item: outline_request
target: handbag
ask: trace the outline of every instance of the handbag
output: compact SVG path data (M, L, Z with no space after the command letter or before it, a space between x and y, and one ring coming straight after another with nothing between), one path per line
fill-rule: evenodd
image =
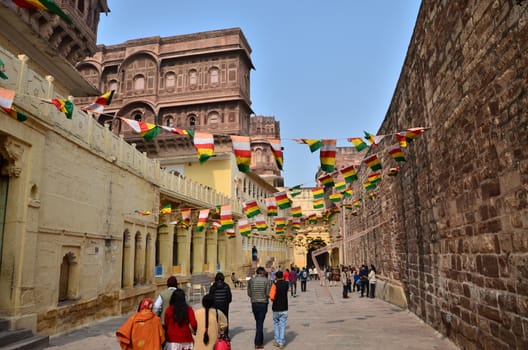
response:
M226 334L221 333L216 341L214 348L214 350L231 350L231 347L229 339L224 335Z
M214 346L214 350L231 350L231 347L229 338L222 332L220 332ZM218 309L216 309L216 314L217 324L218 322Z

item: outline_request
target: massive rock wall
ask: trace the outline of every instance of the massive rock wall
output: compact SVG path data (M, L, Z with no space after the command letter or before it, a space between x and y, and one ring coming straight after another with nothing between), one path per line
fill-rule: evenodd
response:
M448 336L463 349L528 349L528 58L528 1L439 1L427 0L422 4L408 52L389 110L378 134L390 134L412 127L422 126L430 128L404 150L406 162L400 165L402 172L395 178L386 176L387 169L396 165L386 152L396 142L394 137L386 137L378 147L370 150L369 154L378 153L383 167L383 178L377 189L378 199L373 201L366 200L358 213L347 220L347 261L354 265L365 263L377 265L379 275L378 296L388 299L394 298L394 290L402 290L405 304L426 322ZM359 175L364 181L370 170L362 168ZM359 182L355 191L363 191Z

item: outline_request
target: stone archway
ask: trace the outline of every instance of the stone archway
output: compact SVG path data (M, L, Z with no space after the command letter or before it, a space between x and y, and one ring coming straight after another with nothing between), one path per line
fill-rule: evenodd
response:
M320 239L315 239L317 240L313 240L308 243L307 252L307 266L310 267L315 266L312 256L312 252L315 250L325 247L327 245L324 241ZM326 267L324 266L329 266L329 254L326 252L316 257L318 265L322 268Z

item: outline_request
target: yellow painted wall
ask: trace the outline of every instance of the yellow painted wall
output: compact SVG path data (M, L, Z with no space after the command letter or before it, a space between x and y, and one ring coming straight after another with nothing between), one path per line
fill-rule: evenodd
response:
M235 175L235 171L239 171L233 169L233 159L216 159L212 158L202 164L198 162L190 163L185 163L184 176L196 182L209 186L219 192L231 197L233 192L233 180Z

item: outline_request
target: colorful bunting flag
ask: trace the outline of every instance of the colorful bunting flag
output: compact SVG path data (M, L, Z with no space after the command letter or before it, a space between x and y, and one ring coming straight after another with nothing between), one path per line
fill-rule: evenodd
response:
M313 209L320 209L324 208L324 199L317 199L313 201Z
M407 142L406 133L404 132L398 132L400 133L396 133L395 136L397 138L400 147L405 148L407 147Z
M215 156L214 151L214 139L213 134L209 133L200 132L196 132L194 136L194 140L193 141L198 154L198 158L200 163L202 164L210 158Z
M397 176L400 171L400 167L393 167L395 168L390 168L388 172L388 176L394 177L392 176Z
M179 223L182 227L186 229L190 227L191 221L192 210L190 209L182 209L180 210L182 218L183 219Z
M142 216L147 216L151 215L151 211L148 210L144 211L135 210L135 214L136 213Z
M336 192L340 192L345 190L346 188L346 182L342 181L340 182L335 183L335 184L334 188Z
M165 130L171 133L181 135L186 135L192 137L190 138L194 138L194 131L189 129L183 129L170 127L161 125L160 127Z
M112 90L108 92L98 97L97 97L93 103L87 106L81 108L81 109L95 114L99 114L104 112L104 107L110 105L115 91L113 90ZM123 119L125 118L120 118Z
M5 89L0 87L0 107L8 109L11 109L15 95L15 91L13 90Z
M236 238L236 233L234 229L235 228L229 228L231 229L226 229L226 235L228 239L231 239Z
M368 181L364 183L363 186L365 190L372 190L376 188L376 183L373 183L369 181Z
M256 220L256 227L258 231L263 231L267 230L268 226L264 217L262 216L257 216L255 220Z
M354 165L351 165L340 170L341 174L342 174L344 179L346 183L350 183L354 181L358 180L357 174L355 169Z
M369 193L369 199L371 200L375 200L377 198L377 194L373 192Z
M267 216L273 217L278 215L278 211L277 204L274 196L270 198L265 198L267 210Z
M8 78L6 74L5 73L5 66L4 62L0 59L0 78L5 79L3 80L7 80Z
M317 188L312 188L312 192L314 200L315 199L319 199L324 197L324 189L321 187L315 187Z
M318 180L325 188L329 188L334 186L334 182L332 176L329 174L328 174L321 176Z
M232 144L233 150L236 160L237 166L240 171L244 173L250 173L251 154L250 137L242 136L231 135Z
M238 228L241 235L246 237L250 234L251 230L251 227L247 219L239 219L238 222Z
M222 231L222 226L220 222L216 221L213 221L211 225L212 229L218 233L219 233L221 229Z
M302 193L302 191L297 191L295 192L291 192L290 194L292 198L294 198Z
M302 217L302 208L299 206L295 206L297 207L293 207L291 210L292 217Z
M286 225L286 221L284 217L276 217L274 220L276 230L278 228L284 228Z
M398 162L404 162L405 160L403 152L401 148L399 147L395 147L391 149L390 148L389 153L394 160Z
M368 146L364 143L362 139L357 137L353 137L355 138L348 138L347 140L352 143L358 152L359 152L364 149L368 148Z
M163 215L170 214L172 213L172 209L171 204L167 204L167 205L163 207L160 211L160 214L165 214Z
M382 135L378 136L370 133L366 131L364 131L365 135L365 138L369 141L371 145L375 146L383 139L385 135Z
M151 142L157 136L161 130L161 128L154 124L142 122L143 121L138 121L121 117L119 118L122 120L133 129L133 131L140 134L147 142Z
M410 128L405 130L405 134L407 142L412 142L416 137L424 132L425 132L426 128L422 127L413 127L415 128Z
M27 116L23 112L19 112L13 104L11 108L7 108L1 107L7 114L21 122L23 122L27 120Z
M293 139L298 143L302 144L306 144L309 146L310 150L312 153L316 151L322 147L323 145L324 144L320 141L322 140L314 139Z
M209 212L210 214L210 209L201 209L199 213L198 221L197 226L197 231L202 232L205 228L206 224L208 220Z
M308 220L309 224L316 224L317 222L317 214L313 213L308 216Z
M275 199L279 208L282 209L286 209L291 207L291 202L286 193L286 191L282 191L274 194Z
M68 23L72 23L71 18L64 13L54 2L53 0L12 0L16 5L22 8L34 10L45 10L55 14L60 17Z
M283 170L283 154L282 147L280 143L280 139L269 139L270 146L272 147L273 154L278 168L279 170Z
M256 200L250 200L245 203L244 211L246 216L249 218L253 217L261 213L260 209Z
M295 230L299 230L301 227L301 222L299 218L294 218L292 221L292 229Z
M372 183L376 183L380 181L381 181L381 174L380 172L376 172L368 175L368 181Z
M342 192L342 195L345 197L351 197L353 193L353 190L351 189L346 189L346 190Z
M359 200L354 200L353 202L353 206L356 208L360 208L361 205Z
M54 105L59 112L63 112L66 116L68 119L72 119L74 109L74 105L71 101L64 99L59 99L57 98L53 99L49 99L37 98L41 101L50 104Z
M321 170L329 173L334 171L336 159L336 139L326 139L321 141L322 145L320 152L320 158Z
M369 166L372 171L380 170L382 168L379 160L376 154L374 154L364 159L364 162Z
M342 198L342 195L339 193L329 194L329 200L333 203L341 202Z
M220 217L221 221L221 227L223 230L232 229L234 225L234 223L232 217L232 212L231 205L223 205L222 204Z

